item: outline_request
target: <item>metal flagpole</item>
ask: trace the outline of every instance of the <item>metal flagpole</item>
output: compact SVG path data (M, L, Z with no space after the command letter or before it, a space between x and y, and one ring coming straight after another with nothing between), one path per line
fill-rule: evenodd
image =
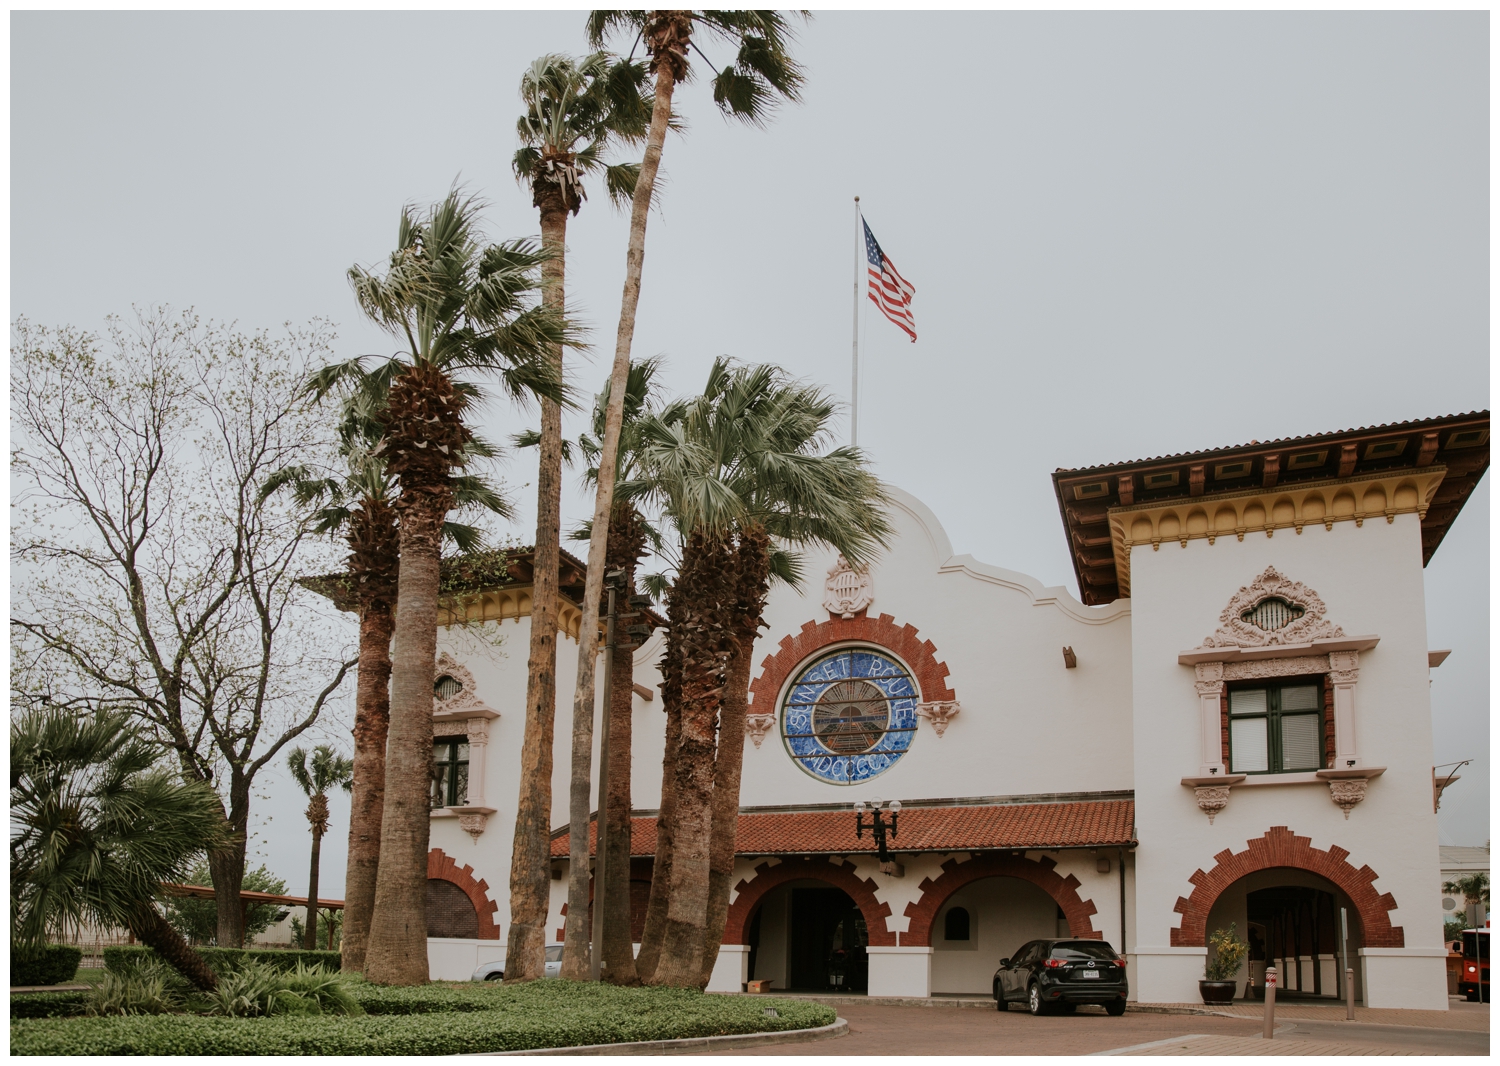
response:
M858 410L859 340L859 315L861 307L860 291L861 273L861 261L863 257L864 243L862 221L859 203L861 198L856 195L854 199L856 227L856 267L854 279L853 322L853 351L851 397L851 446L857 446Z

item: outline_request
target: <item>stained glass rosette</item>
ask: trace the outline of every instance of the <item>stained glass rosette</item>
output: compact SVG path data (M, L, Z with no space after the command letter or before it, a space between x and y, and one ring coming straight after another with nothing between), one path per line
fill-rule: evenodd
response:
M851 784L871 779L888 769L908 750L915 728L919 694L908 672L893 657L865 647L838 650L811 663L796 676L782 709L783 739L794 761L812 776L835 784Z

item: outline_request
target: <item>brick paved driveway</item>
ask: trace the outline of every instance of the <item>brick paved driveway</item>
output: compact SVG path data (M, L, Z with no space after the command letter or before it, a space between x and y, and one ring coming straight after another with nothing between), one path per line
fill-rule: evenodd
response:
M1256 1019L1136 1013L1111 1018L1096 1008L1082 1007L1073 1015L1035 1018L1013 1007L1010 1011L843 1003L836 1008L851 1026L849 1036L817 1043L778 1045L732 1052L744 1055L965 1055L1040 1054L1083 1055L1194 1035L1214 1038L1193 1051L1141 1049L1142 1054L1261 1054L1259 1039L1262 1024ZM1320 1042L1324 1054L1487 1054L1488 1033L1355 1023L1354 1029L1340 1033L1331 1023L1304 1023L1293 1030L1294 1020L1286 1019L1283 1038L1302 1046Z

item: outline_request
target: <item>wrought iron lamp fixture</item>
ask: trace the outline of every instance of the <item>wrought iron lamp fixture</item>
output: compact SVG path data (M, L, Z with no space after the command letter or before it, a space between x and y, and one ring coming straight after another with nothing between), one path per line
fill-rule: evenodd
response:
M878 859L883 864L889 864L893 861L887 849L887 836L893 840L897 835L897 823L902 804L897 800L893 800L883 809L890 814L889 821L884 820L882 809L883 801L876 797L867 805L865 801L857 801L853 804L856 815L856 838L861 839L865 829L870 829L878 851ZM864 820L864 813L868 809L871 815L871 821L867 826Z

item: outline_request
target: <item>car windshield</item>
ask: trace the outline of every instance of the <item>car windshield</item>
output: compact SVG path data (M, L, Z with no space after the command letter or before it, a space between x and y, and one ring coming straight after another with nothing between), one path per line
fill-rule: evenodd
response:
M1052 958L1065 960L1082 959L1116 960L1118 956L1108 944L1095 941L1073 941L1054 944L1051 953Z
M545 957L547 962L557 962L561 961L563 952L563 947L559 945L547 946L545 952Z

